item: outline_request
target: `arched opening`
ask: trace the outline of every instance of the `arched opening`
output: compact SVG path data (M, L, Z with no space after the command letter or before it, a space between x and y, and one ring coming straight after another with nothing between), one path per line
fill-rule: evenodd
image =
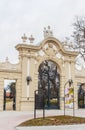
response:
M16 80L11 80L5 79L4 82L4 99L3 106L3 110L8 110L6 111L12 110L16 110Z
M85 108L85 83L79 83L78 86L79 87L78 90L78 108Z
M60 99L59 101L60 97L59 99L60 95L60 75L59 70L56 64L56 63L53 62L49 60L46 60L42 62L39 67L38 72L38 95L37 95L40 100L40 102L36 105L39 109L43 107L42 104L43 97L42 96L41 91L43 90L45 94L44 93L45 103L45 108L50 109L59 109L60 107Z

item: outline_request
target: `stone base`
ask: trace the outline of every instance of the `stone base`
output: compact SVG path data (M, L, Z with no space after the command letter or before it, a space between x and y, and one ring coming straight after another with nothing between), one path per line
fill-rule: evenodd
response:
M25 101L21 101L21 111L30 111L34 110L34 102L32 101L27 101L29 100Z

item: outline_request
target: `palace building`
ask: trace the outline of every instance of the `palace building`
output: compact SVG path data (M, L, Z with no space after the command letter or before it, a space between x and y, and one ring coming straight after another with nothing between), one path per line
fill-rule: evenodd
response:
M76 109L85 108L85 69L83 68L80 70L77 69L75 65L76 63L76 57L78 56L78 52L74 51L71 47L69 49L67 45L62 43L57 39L53 36L53 32L51 30L49 25L48 28L44 28L44 40L43 40L38 44L34 45L33 43L34 39L32 35L29 39L31 44L27 43L27 39L28 39L25 34L22 38L23 42L15 46L16 49L19 53L19 63L15 64L11 64L7 58L5 62L1 62L0 65L0 111L7 110L6 107L7 102L6 98L8 98L13 101L12 104L11 110L24 111L33 110L35 106L37 110L38 109L42 109L43 107L43 102L44 100L44 107L47 109L64 109L64 107L68 108L72 108ZM6 96L7 91L10 92L9 97ZM10 81L8 85L7 81ZM43 95L44 95L44 99L43 100ZM6 84L7 86L4 85Z

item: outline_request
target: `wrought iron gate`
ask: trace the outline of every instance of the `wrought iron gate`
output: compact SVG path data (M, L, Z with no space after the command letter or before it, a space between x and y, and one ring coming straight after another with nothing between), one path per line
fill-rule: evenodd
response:
M42 108L42 98L43 100L41 92L44 90L44 98L45 108L48 109L59 109L60 107L60 76L58 72L57 73L57 68L55 64L51 61L46 61L40 65L39 70L39 76L38 89L38 93L36 97L38 101L39 100L37 104L36 103L38 109Z

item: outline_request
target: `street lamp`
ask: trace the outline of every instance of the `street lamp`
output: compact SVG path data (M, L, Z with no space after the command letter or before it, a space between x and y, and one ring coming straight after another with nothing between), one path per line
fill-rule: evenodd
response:
M28 86L31 80L32 82L32 78L29 76L26 77L27 84Z
M50 81L49 72L50 68L48 64L48 61L45 60L44 64L47 68L46 69L47 78L48 82L47 80L48 86L48 93L47 91L48 95L47 93L48 97L47 104L49 109L50 103Z
M65 88L67 84L68 84L70 88L73 83L72 79L70 79L65 83L64 88L64 117L65 115ZM73 116L75 116L74 105L74 85L73 88Z

